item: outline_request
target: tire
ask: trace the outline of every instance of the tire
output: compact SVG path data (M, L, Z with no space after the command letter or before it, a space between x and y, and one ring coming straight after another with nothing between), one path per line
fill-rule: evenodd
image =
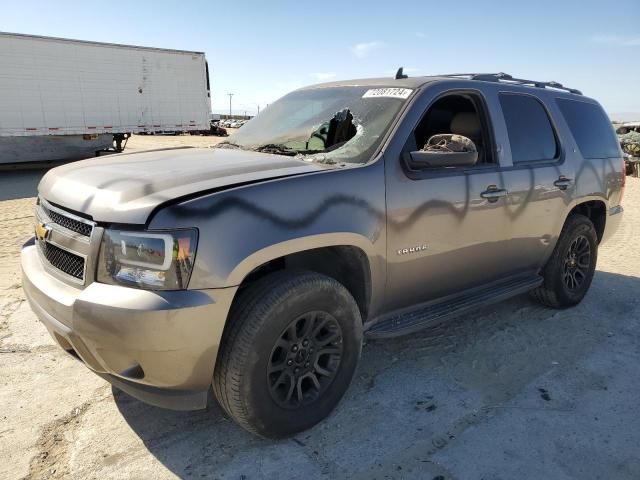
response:
M222 407L237 423L250 432L266 438L285 438L310 428L328 416L344 395L353 377L360 356L362 343L362 322L358 306L345 287L330 277L310 272L279 272L263 278L243 291L234 303L223 338L213 378L214 393Z
M566 221L554 250L542 272L544 280L543 284L532 292L532 296L541 303L549 307L561 309L575 306L582 300L589 288L596 268L598 243L596 231L591 221L585 216L578 214L572 214ZM588 255L580 253L588 250Z

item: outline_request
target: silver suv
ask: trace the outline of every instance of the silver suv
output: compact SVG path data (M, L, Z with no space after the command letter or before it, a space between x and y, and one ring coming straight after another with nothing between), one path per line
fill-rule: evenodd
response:
M566 308L580 303L593 278L599 244L614 233L623 215L624 160L613 129L599 103L559 84L516 79L504 74L479 74L408 78L399 71L398 77L347 81L302 88L281 98L217 148L165 150L92 159L52 169L40 183L35 236L22 250L23 286L33 309L61 347L117 387L150 404L177 409L205 408L210 387L225 411L247 430L269 438L286 437L313 426L331 412L348 388L360 356L363 335L380 338L403 335L526 291L549 307Z

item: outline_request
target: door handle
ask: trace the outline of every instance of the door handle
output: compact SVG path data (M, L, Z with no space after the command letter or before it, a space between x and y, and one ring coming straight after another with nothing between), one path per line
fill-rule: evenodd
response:
M499 198L504 197L509 193L506 189L498 189L495 185L491 185L485 191L480 194L481 197L487 200L492 203L496 202Z
M557 187L561 190L565 190L572 184L573 180L563 176L561 176L552 184Z

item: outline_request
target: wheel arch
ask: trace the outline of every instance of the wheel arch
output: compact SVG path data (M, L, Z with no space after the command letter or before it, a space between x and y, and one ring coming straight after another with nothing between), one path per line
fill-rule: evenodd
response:
M565 224L570 216L576 214L580 214L585 216L590 219L593 224L596 231L598 243L602 240L606 225L607 213L607 205L604 199L597 197L590 197L588 198L583 198L574 203L568 213L564 221L563 225Z
M369 314L374 289L372 283L376 275L384 275L384 272L375 272L376 266L370 259L369 251L371 244L364 238L356 234L339 233L294 239L270 246L256 252L242 261L230 274L229 282L240 286L235 296L254 282L276 271L287 270L297 271L306 270L326 275L340 282L354 297L364 322Z

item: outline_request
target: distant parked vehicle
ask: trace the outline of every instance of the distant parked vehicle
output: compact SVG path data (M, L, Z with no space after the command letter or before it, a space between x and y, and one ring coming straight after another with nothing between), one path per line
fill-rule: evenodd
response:
M210 130L212 135L221 136L228 136L228 133L226 129L220 126L218 122L214 122L213 124L212 122L211 128Z
M112 146L114 150L121 151L131 133L171 133L209 128L210 100L207 62L204 53L111 44L0 32L0 164L81 159Z
M616 132L619 136L620 135L626 134L630 132L636 132L640 133L640 122L627 122L620 124L616 125Z
M225 128L221 127L218 121L212 121L210 124L210 129L206 130L191 131L190 134L193 135L205 135L224 136L228 136L227 130Z

